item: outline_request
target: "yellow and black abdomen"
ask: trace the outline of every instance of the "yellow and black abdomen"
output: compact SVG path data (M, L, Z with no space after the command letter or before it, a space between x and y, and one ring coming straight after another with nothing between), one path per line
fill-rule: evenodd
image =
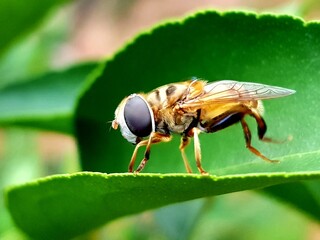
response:
M223 103L212 104L208 106L201 109L201 113L198 125L198 128L203 131L208 133L215 132L221 130L241 121L244 116L251 113L251 109L246 104L240 103L233 103Z

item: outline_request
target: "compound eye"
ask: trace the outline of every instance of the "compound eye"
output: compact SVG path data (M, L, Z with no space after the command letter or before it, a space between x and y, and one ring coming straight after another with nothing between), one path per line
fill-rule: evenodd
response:
M141 96L137 95L135 95L127 100L127 101L124 108L124 115L125 121L129 129L132 133L138 137L144 137L149 136L152 130L152 117L150 111L150 109L146 102L143 100Z

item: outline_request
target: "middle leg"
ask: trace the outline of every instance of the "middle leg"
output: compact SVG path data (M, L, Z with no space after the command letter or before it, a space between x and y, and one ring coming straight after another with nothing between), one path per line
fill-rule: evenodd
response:
M201 151L199 137L198 135L200 134L201 130L195 127L195 128L192 129L194 140L194 149L196 161L196 164L199 171L202 175L208 175L208 173L202 168L201 159Z

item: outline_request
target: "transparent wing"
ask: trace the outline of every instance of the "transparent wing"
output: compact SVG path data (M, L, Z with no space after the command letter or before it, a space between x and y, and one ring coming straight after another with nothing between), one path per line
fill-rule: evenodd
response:
M268 99L284 97L295 93L295 91L289 89L273 86L266 85L257 83L241 82L234 81L230 80L224 80L222 81L214 82L206 84L201 94L199 94L193 98L188 98L188 95L185 99L180 105L180 107L195 107L195 106L211 104L217 102L233 102ZM190 89L193 89L191 85ZM191 95L192 95L192 90L191 91Z

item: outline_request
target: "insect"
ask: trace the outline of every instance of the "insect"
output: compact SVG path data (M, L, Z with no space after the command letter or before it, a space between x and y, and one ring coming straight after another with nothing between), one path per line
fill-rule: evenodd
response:
M214 82L209 82L202 80L194 79L188 81L170 84L162 86L146 94L143 93L133 94L123 99L115 111L115 118L112 123L112 127L116 129L120 126L121 133L125 139L136 145L128 169L132 173L138 150L141 146L146 146L144 157L135 171L140 172L145 166L150 156L150 149L152 144L171 141L171 134L176 133L181 135L180 150L185 167L188 173L192 172L191 168L185 153L185 149L190 142L190 138L194 138L194 151L197 168L201 174L207 174L201 164L201 153L199 137L200 132L211 133L219 131L236 123L240 122L244 134L246 146L252 153L266 161L271 162L277 162L266 157L261 152L251 145L251 133L244 117L248 115L252 117L256 120L258 132L258 136L261 141L272 142L272 139L265 137L267 126L262 116L264 111L262 100L283 97L295 93L294 90L279 87L247 82L241 82L229 80L225 80Z

